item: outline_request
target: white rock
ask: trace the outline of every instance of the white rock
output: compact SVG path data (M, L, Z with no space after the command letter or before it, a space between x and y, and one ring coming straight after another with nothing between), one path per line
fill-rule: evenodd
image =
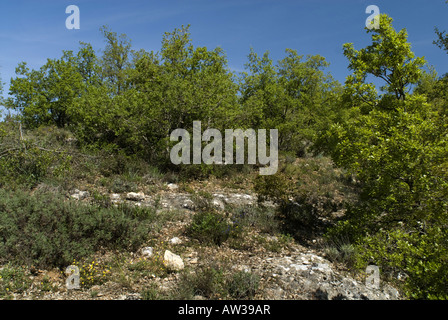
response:
M195 206L193 201L189 199L187 199L183 202L182 206L183 208L191 210L194 210Z
M223 202L222 201L218 199L214 199L212 202L213 206L217 209L222 211L225 210L225 206Z
M328 264L322 263L318 263L317 265L313 266L312 265L312 270L313 270L326 273L330 273L332 270Z
M136 201L143 201L145 198L145 196L143 192L136 193L134 192L129 192L128 194L127 192L126 198L127 200Z
M151 247L146 247L141 250L142 254L144 257L148 257L148 258L152 256L153 254L153 248Z
M167 186L170 190L174 190L178 189L178 185L173 183L169 183Z
M82 200L88 197L89 196L89 192L87 191L80 191L76 189L75 188L75 193L71 195L71 197L77 200Z
M168 241L172 244L178 244L182 243L182 240L180 238L176 237L173 238Z
M182 270L184 268L184 264L182 258L168 250L166 250L164 256L164 264L167 268L171 270L178 271Z
M110 199L113 201L119 201L121 198L120 194L119 194L114 193L110 195Z
M306 265L292 264L291 263L290 267L295 269L297 271L307 271L309 268L310 267Z

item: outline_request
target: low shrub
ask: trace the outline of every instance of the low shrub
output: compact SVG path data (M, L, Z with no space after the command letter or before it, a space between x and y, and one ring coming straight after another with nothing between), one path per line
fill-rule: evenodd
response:
M305 240L317 234L321 234L330 224L337 220L337 216L345 210L349 204L354 202L357 197L357 186L346 178L342 170L335 168L328 158L321 157L319 158L311 158L299 159L294 163L287 163L282 165L277 174L268 176L258 176L255 180L255 189L259 202L266 201L272 201L278 205L276 217L280 221L283 232L292 235L298 240Z
M201 211L194 215L191 223L187 229L187 234L191 237L196 239L205 244L211 244L220 245L236 232L236 226L233 224L227 221L226 217L218 213L214 212L205 211Z
M186 270L182 273L178 284L174 291L171 298L178 300L190 300L195 296L201 296L210 299L250 299L254 297L259 287L259 276L245 271L231 272L225 272L225 269L217 265L208 265L201 267L193 272Z
M13 293L21 293L28 289L31 283L30 279L25 272L24 268L11 265L12 264L7 264L0 269L0 298L3 299L10 297Z
M255 274L248 272L243 271L239 271L231 276L227 283L227 286L230 297L237 299L250 299L254 298L259 286L259 276Z
M21 264L32 265L42 268L49 267L67 267L74 259L80 260L101 249L118 249L135 250L146 240L151 223L145 219L148 213L136 212L131 208L123 207L116 208L112 207L106 208L94 205L91 206L73 201L67 201L60 196L47 193L42 193L31 195L23 191L11 192L0 189L0 261L13 261Z

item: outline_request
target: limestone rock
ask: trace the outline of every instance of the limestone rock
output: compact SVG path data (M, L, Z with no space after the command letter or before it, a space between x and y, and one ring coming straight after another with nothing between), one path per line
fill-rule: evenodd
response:
M121 200L121 198L120 194L118 194L114 193L110 195L110 199L113 201L117 201Z
M82 200L86 198L90 195L88 191L81 191L77 189L75 189L73 194L70 196L74 199L78 200Z
M144 193L140 192L138 193L132 192L128 192L126 196L126 199L132 201L142 201L146 198L145 197Z
M179 188L177 184L171 183L170 182L167 186L169 189L173 191L174 190L175 190Z
M169 240L171 241L168 241L172 244L178 244L182 243L182 240L180 238L176 237L173 238Z
M143 256L148 258L152 256L153 254L153 248L151 247L144 247L141 251Z
M184 268L184 264L182 258L168 250L166 250L164 256L164 264L167 268L171 270L178 271L182 270Z

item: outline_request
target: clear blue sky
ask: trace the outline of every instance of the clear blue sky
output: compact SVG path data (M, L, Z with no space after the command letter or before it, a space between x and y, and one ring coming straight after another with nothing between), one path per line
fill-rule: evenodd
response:
M99 31L101 25L107 25L118 34L125 33L132 40L133 48L159 51L163 33L190 23L193 42L196 46L205 46L211 49L221 45L227 55L230 68L235 71L242 71L251 46L260 54L268 50L275 61L282 59L286 48L296 49L301 54L321 54L331 63L329 70L334 77L342 83L347 75L347 61L342 54L342 44L352 41L357 49L367 46L370 38L365 32L364 27L368 16L365 12L368 5L377 5L382 13L387 13L393 18L395 29L406 28L416 56L424 56L430 64L434 66L440 75L448 72L448 55L431 43L436 37L433 27L437 26L442 30L448 30L448 5L442 0L231 0L40 0L0 0L0 75L5 85L4 96L7 96L9 79L15 76L15 67L22 61L26 61L31 68L37 69L49 58L59 58L64 50L78 50L80 41L89 42L98 50L104 48L104 41ZM65 8L70 4L78 5L81 15L81 30L68 30L65 26L66 17Z

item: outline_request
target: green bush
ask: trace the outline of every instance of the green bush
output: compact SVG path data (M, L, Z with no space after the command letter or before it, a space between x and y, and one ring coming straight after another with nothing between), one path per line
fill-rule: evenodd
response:
M0 269L0 298L8 298L11 294L24 292L30 286L31 282L30 278L26 274L24 268L10 265L12 264L7 264Z
M35 186L46 177L51 175L56 176L60 176L66 173L70 168L70 163L71 157L64 152L58 153L44 149L25 142L23 146L18 146L3 152L0 162L0 183L7 185L22 185Z
M195 272L191 273L184 272L181 276L179 287L180 298L186 299L190 299L196 295L199 295L210 299L217 298L221 297L224 293L224 283L225 279L223 270L221 268L212 266L204 266Z
M255 295L258 289L259 285L259 276L248 272L243 271L239 271L231 276L227 283L228 292L231 297L237 299L252 299Z
M242 228L248 227L249 228L254 228L258 230L263 233L267 233L273 235L277 234L281 230L280 226L280 222L276 216L275 208L271 207L249 206L243 206L241 207L231 208L232 216L232 220L234 224Z
M227 221L226 217L218 213L214 212L207 212L201 211L193 216L193 220L189 226L187 230L188 235L198 240L202 243L209 244L221 245L225 241L233 234L235 233L235 226Z
M356 261L358 252L357 251L357 246L349 242L347 239L341 238L337 239L336 238L329 240L323 245L323 251L325 255L330 261L342 263L348 267L353 267Z
M399 284L407 297L413 299L448 299L448 240L446 228L431 228L420 228L420 232L407 232L401 229L386 232L385 230L374 235L363 238L357 245L358 250L357 265L360 269L369 264L374 264L380 267L385 278L396 281L398 273L404 273L407 277Z
M116 193L120 193L129 192L137 190L138 186L137 184L131 181L128 181L119 177L117 177L113 179L113 180L110 187L110 191Z
M284 233L290 234L299 240L304 240L317 233L321 233L336 220L339 213L344 211L346 207L356 199L356 186L346 178L343 171L334 167L330 159L322 157L299 159L294 164L290 163L281 166L278 174L267 176L257 176L254 188L257 193L259 202L268 200L272 201L279 206L275 217L280 223Z
M148 212L142 213L143 209L136 209L125 207L116 208L114 207L106 208L96 205L90 206L72 201L66 201L61 197L53 194L43 193L33 195L23 192L12 193L4 190L0 190L0 252L0 261L13 261L21 264L34 265L40 267L67 267L74 259L80 260L101 249L119 249L136 250L146 239L149 227Z
M220 266L214 264L203 266L193 272L187 270L182 273L177 287L173 299L185 299L190 300L197 295L202 296L208 299L250 299L254 297L259 287L259 277L252 273L241 271L234 273L228 273Z

